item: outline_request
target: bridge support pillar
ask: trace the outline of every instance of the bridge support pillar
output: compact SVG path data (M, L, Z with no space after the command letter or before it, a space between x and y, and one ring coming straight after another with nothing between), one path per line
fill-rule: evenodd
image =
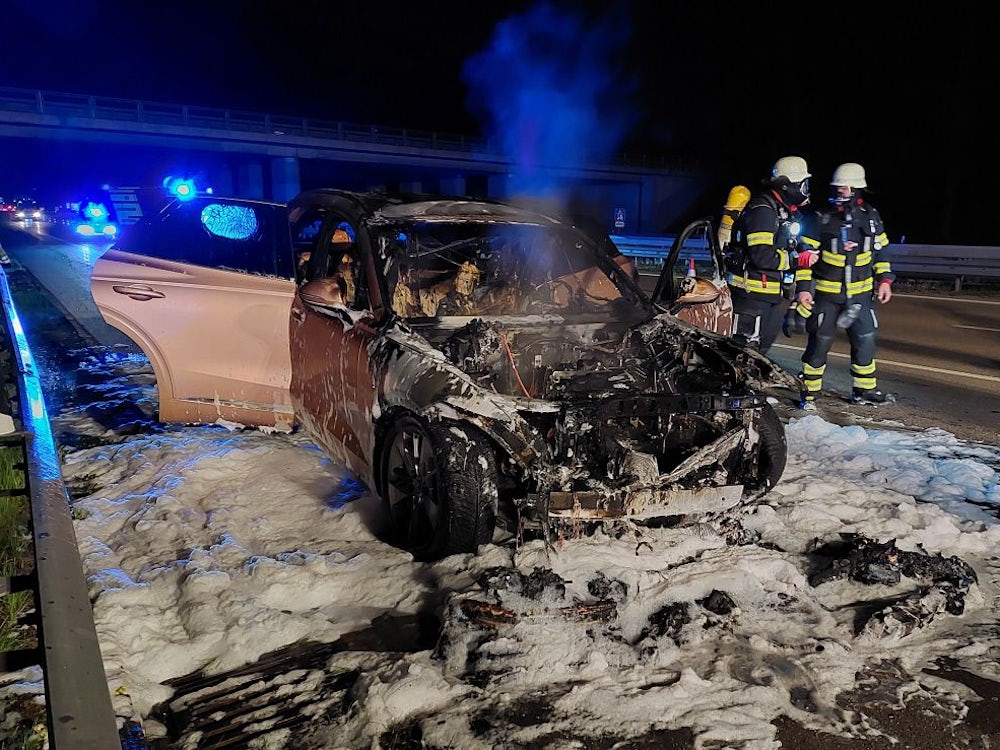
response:
M456 177L452 178L442 178L439 184L441 193L446 195L459 196L464 196L466 193L466 182L464 177Z
M238 197L253 199L264 199L263 165L259 162L249 162L244 164L239 165L237 176L237 193Z
M300 192L299 160L295 157L278 157L271 160L271 187L272 199L279 202L287 202Z
M488 176L488 195L493 198L504 199L509 198L510 186L510 176L506 174L497 174Z
M210 186L216 195L231 196L235 195L234 176L232 169L228 164L215 171L211 176L211 181Z

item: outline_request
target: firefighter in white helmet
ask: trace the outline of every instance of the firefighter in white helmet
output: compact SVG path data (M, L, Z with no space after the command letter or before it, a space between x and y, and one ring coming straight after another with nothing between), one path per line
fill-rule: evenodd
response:
M776 161L761 190L752 195L735 223L728 260L728 278L732 293L734 312L733 339L767 353L780 331L787 305L783 284L796 267L799 247L816 247L816 242L802 231L804 219L800 209L809 202L809 172L806 160L798 156L785 156Z
M797 301L812 308L806 324L808 339L802 362L800 407L809 409L820 392L829 352L839 327L846 330L851 350L852 402L877 405L894 399L877 388L875 355L877 320L873 302L888 303L892 296L891 285L894 279L887 250L889 243L879 211L862 196L868 185L862 164L847 162L837 167L831 179L830 209L817 213L816 236L819 242L818 257L814 265L799 270L796 274Z

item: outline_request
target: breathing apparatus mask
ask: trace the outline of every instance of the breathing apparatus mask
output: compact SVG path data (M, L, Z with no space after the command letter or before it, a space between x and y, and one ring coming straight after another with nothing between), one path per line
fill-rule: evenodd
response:
M810 196L810 181L808 177L798 182L791 182L782 176L772 181L772 187L779 192L784 203L789 206L796 206L800 207L808 204Z
M809 178L811 177L805 159L797 156L789 156L778 159L771 171L770 186L781 195L783 202L790 206L803 206L808 203L810 194Z
M833 186L832 193L829 199L830 204L837 206L845 205L853 202L857 196L857 190L852 188L850 191L843 194L839 191L837 186Z
M858 190L867 188L866 174L863 166L853 162L840 164L835 170L830 183L833 190L830 200L831 204L840 205L851 202L856 198ZM837 188L848 188L849 192L845 195L841 195Z

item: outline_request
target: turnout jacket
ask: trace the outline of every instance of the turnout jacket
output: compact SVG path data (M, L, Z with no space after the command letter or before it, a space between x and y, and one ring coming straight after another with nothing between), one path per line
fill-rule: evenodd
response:
M872 297L876 283L891 282L896 278L892 272L887 249L889 242L878 211L859 196L846 203L834 205L831 210L817 213L815 226L811 232L819 242L819 260L811 267L796 270L796 292L811 291L816 298L823 298L837 302L846 302L854 298ZM844 249L849 242L857 243L853 248Z
M769 302L777 302L782 298L782 278L794 269L797 250L802 244L811 249L818 247L817 240L799 233L804 223L797 206L784 204L775 191L770 189L753 195L736 221L729 269L731 286L743 290L753 298Z

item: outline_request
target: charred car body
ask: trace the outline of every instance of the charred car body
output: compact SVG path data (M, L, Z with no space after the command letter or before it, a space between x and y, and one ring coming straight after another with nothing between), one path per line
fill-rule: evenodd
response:
M786 452L783 426L759 387L788 376L768 358L682 320L668 310L714 303L701 286L660 283L656 302L641 290L627 260L609 240L578 224L514 205L480 200L319 190L303 193L286 206L212 198L171 206L124 238L95 264L91 289L103 316L147 351L157 376L161 420L187 422L231 421L289 429L299 424L314 441L376 491L387 507L387 538L425 560L473 550L492 539L497 524L528 526L590 519L680 516L725 510L767 492L782 475ZM208 218L225 214L244 228L231 237L211 226ZM187 243L164 240L173 225L186 226ZM196 249L191 226L209 238L210 251ZM221 305L212 322L200 321Z

